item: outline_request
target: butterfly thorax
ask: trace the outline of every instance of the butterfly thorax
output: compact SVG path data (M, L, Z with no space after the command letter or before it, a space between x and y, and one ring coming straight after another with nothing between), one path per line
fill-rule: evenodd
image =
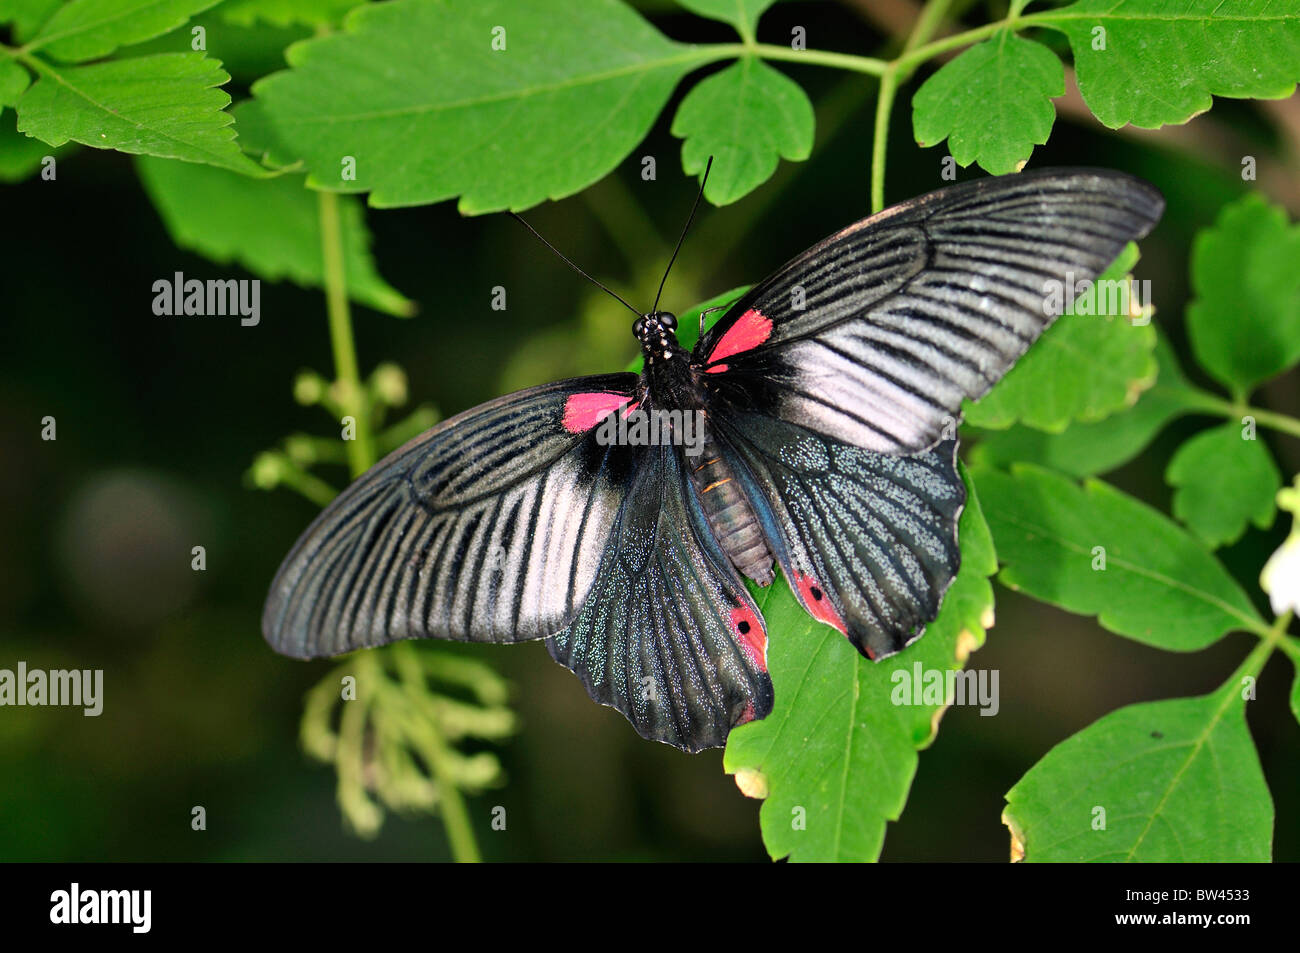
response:
M739 572L766 587L773 579L773 556L756 517L708 420L706 397L696 371L691 368L691 354L679 344L675 336L676 318L665 312L644 314L632 328L643 348L646 404L658 409L683 411L696 414L703 439L694 443L693 452L685 456L688 472L704 513L722 549Z

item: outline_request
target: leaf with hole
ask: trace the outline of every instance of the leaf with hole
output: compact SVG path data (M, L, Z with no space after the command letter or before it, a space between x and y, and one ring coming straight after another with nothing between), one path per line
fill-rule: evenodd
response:
M1222 862L1270 861L1274 807L1245 718L1245 706L1234 683L1211 695L1136 704L1112 712L1052 749L1007 793L1004 820L1023 847L1025 861Z

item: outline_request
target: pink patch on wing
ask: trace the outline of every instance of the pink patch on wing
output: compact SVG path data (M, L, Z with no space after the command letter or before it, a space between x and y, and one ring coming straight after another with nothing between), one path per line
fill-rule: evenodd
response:
M721 373L726 371L729 369L729 365L725 364L720 364L706 368L706 373Z
M728 329L709 354L707 363L712 364L732 355L749 350L763 343L770 337L772 329L772 321L755 309L749 309Z
M747 701L744 709L733 727L738 727L741 725L746 724L755 720L756 714L752 701Z
M603 392L573 394L566 399L562 422L565 428L572 433L584 433L592 429L606 416L631 400L629 396L623 394Z
M845 624L830 600L823 586L806 573L796 571L795 576L796 586L802 602L813 617L836 628L843 634L847 635Z
M762 671L767 672L766 657L767 640L762 621L749 607L741 605L730 612L731 627L755 665Z

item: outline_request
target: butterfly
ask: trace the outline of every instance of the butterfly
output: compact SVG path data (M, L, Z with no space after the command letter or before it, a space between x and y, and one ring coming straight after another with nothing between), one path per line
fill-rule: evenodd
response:
M1146 236L1164 209L1156 189L1120 172L1085 169L1048 169L962 183L919 197L852 224L799 255L735 301L689 352L678 343L676 316L655 307L635 318L644 371L567 379L509 394L447 420L395 451L352 483L310 524L280 567L264 607L263 634L277 652L300 658L330 656L413 637L504 643L544 639L552 658L577 674L594 700L622 712L640 735L692 752L723 745L732 727L767 716L773 706L765 623L743 579L769 585L778 566L802 607L876 661L895 654L921 636L960 567L957 524L965 502L955 431L963 400L984 396L1060 313L1046 303L1056 288L1095 279L1130 241ZM629 421L657 413L668 422L657 439L633 439Z

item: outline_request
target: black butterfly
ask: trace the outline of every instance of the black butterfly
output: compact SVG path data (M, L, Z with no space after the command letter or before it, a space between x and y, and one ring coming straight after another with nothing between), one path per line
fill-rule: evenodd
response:
M966 496L956 469L955 425L963 399L985 395L1054 319L1047 288L1096 278L1129 241L1145 236L1162 214L1163 200L1154 188L1126 175L1100 170L1048 170L961 183L859 221L803 253L735 302L689 353L677 343L675 316L655 310L636 319L645 371L573 379L513 393L449 419L391 454L342 492L307 529L278 571L263 614L263 634L278 652L307 659L419 636L501 643L545 638L552 657L579 675L594 700L621 710L641 735L693 751L724 744L731 727L769 714L774 694L766 669L766 629L741 575L766 586L778 564L804 607L875 660L894 654L923 634L958 569L957 523ZM605 440L609 422L654 410L703 412L702 446Z

